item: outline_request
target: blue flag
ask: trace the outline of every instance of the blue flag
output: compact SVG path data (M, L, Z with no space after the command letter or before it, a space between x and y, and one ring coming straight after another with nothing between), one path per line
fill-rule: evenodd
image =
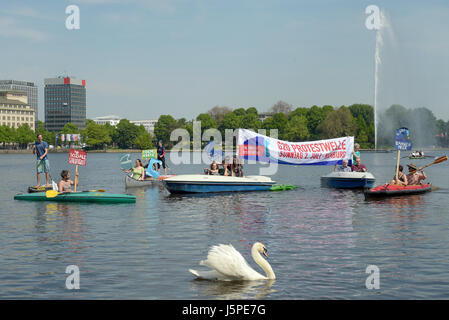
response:
M395 141L395 148L398 150L403 150L401 151L407 150L411 150L412 148L412 144L409 140L409 138L410 132L408 128L403 127L396 130Z

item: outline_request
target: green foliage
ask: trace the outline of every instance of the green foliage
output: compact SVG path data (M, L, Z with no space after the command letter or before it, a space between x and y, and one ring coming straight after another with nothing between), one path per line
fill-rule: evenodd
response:
M319 124L316 130L318 132L321 139L326 139L338 137L350 136L354 136L356 132L357 126L351 113L348 107L343 106L338 109L328 113L324 121Z
M305 115L295 115L289 119L286 130L285 137L286 140L296 142L308 140L310 136L307 126L307 119Z
M25 124L24 124L17 128L16 133L16 142L18 142L20 147L22 148L26 148L27 144L31 142L35 141L35 134L34 132L26 122Z
M139 134L139 128L135 124L131 123L126 119L121 119L117 126L116 131L113 137L112 137L119 147L125 149L133 147L135 140Z
M170 135L172 131L178 127L178 122L170 115L161 115L158 120L158 121L155 126L154 132L157 139L157 140L161 140L163 141L165 146L168 147L172 145L170 139Z
M227 113L224 117L219 126L219 130L220 130L223 136L224 136L225 132L225 129L236 129L240 127L240 122L241 124L240 117L238 116L233 112L229 113Z
M154 147L153 140L152 136L147 132L143 126L139 126L139 133L137 137L135 138L134 143L135 147L142 150L149 149Z
M197 116L196 120L199 121L201 121L201 127L202 131L206 130L210 128L215 128L217 127L217 123L216 122L209 114L205 113L201 113L201 114Z
M106 145L110 144L112 140L106 125L100 125L91 120L86 121L86 126L81 132L82 137L84 142L95 149L102 149Z
M63 134L77 134L79 133L79 129L78 126L72 123L66 123L60 133Z

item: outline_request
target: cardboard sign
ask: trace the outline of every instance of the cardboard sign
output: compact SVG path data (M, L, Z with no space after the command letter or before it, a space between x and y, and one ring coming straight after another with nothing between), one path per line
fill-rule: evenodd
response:
M409 140L410 132L408 128L403 127L396 130L395 139L395 148L398 150L404 151L411 150L412 148L412 144Z
M68 163L71 164L77 165L86 166L87 160L87 154L85 151L81 150L73 149L69 149L69 158Z
M142 150L142 159L157 159L157 149L150 149L148 150Z

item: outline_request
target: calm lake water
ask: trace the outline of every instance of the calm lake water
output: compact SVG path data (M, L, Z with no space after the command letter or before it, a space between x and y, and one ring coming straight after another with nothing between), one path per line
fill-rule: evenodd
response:
M320 176L329 172L331 167L280 166L273 179L280 183L296 184L298 189L291 191L207 195L203 196L171 196L162 186L125 190L123 173L119 169L119 154L88 154L88 167L80 167L80 189L105 188L107 192L135 194L137 203L111 205L16 201L12 197L35 183L35 160L33 155L0 155L0 298L15 299L265 299L449 299L449 212L449 171L447 162L429 167L426 172L438 190L426 194L371 202L366 202L361 191L341 191L320 187ZM193 280L188 268L203 268L197 263L206 257L210 245L232 243L255 269L260 270L250 256L250 248L256 240L268 246L269 261L278 278L274 281L226 283ZM362 160L377 179L376 184L384 183L391 179L395 164L395 153L362 153ZM74 173L73 166L67 164L68 154L50 154L51 172L56 180L61 170L68 168ZM365 286L367 265L376 265L380 270L380 290L368 290ZM65 289L67 265L77 265L80 270L80 290ZM202 173L204 165L175 166L169 163L172 173ZM245 174L258 174L259 165L245 165ZM419 166L428 163L431 159L413 161ZM401 164L410 163L407 158ZM427 152L438 155L442 152Z

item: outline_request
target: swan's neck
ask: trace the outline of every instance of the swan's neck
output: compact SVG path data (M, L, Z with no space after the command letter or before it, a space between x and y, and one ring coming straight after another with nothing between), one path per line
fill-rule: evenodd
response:
M257 249L253 247L252 250L252 256L255 262L262 268L266 275L268 279L274 279L276 278L274 273L272 269L270 264L265 260L257 250Z

